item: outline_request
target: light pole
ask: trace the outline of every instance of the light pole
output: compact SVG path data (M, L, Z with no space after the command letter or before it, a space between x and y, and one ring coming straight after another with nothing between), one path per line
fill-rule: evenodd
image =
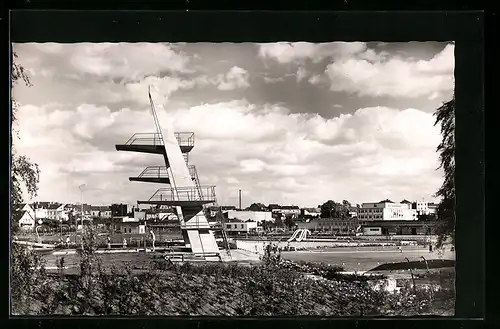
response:
M41 239L39 235L38 229L43 223L44 222L40 219L38 222L38 224L40 225L36 226L35 231L37 235L37 239L38 243L41 243Z
M83 204L83 189L85 186L85 184L81 184L79 187L81 194L81 218L82 232L83 230L83 213L84 215L83 210L84 212L83 207L84 209Z
M427 261L424 256L421 256L421 257L424 261L426 265L427 271L428 274L430 272L429 267Z
M239 210L241 210L241 191L242 191L240 187L239 189Z
M416 292L415 281L413 273L411 266L411 265L409 267L409 269L411 276L413 287L414 292ZM409 259L406 256L405 259L409 264L411 264L411 263Z

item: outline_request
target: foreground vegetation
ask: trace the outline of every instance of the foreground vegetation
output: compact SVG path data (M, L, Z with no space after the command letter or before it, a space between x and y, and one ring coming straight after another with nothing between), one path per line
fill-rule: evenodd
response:
M188 263L181 265L168 264L164 261L151 263L148 271L138 273L129 268L105 267L95 253L96 244L95 235L88 229L84 237L84 248L80 252L80 275L65 275L62 261L57 274L47 274L39 255L20 246L13 246L12 283L12 314L111 315L140 314L145 315L185 315L270 316L293 315L348 316L421 315L430 314L453 314L454 286L434 292L420 288L414 289L410 284L395 293L373 289L368 281L340 275L341 267L284 261L268 257L261 265L249 266L221 264L192 265ZM306 278L303 272L313 273L321 279Z

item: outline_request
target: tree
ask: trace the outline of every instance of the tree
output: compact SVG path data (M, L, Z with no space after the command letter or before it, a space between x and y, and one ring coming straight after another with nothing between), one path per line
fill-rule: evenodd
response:
M286 216L284 222L285 226L289 229L291 229L295 227L295 223L292 216Z
M436 217L435 214L418 214L417 216L417 220L422 221L430 221L435 220Z
M327 218L334 217L333 211L334 211L336 203L332 200L328 200L323 204L320 206L319 206L321 210L321 218Z
M348 218L349 216L350 208L349 210L350 204L348 201L344 200L342 204L331 200L326 201L323 205L319 206L321 210L321 217L324 218L342 218L340 219Z
M436 117L435 125L440 124L442 139L436 150L439 154L440 165L438 169L444 169L444 180L440 188L434 196L442 198L437 210L437 216L439 223L436 229L438 236L438 246L441 246L446 237L450 236L454 245L455 243L455 186L454 182L455 170L455 96L438 108L434 114Z
M266 208L266 206L261 203L252 203L247 209L247 210L252 211L264 211Z
M284 223L282 219L281 220L281 216L277 218L276 217L274 224L275 227L279 227L280 228L284 226Z
M24 187L31 198L35 197L37 195L40 171L38 166L36 163L32 163L28 157L16 154L15 150L13 146L12 131L13 129L19 139L15 126L16 115L19 105L17 101L11 97L12 111L11 121L12 129L10 134L11 154L11 203L12 209L17 209L23 201L22 191ZM27 86L32 86L29 77L22 65L16 63L14 59L18 58L16 53L12 53L12 61L11 76L12 86L22 80ZM16 221L12 221L12 230L16 231L18 226Z

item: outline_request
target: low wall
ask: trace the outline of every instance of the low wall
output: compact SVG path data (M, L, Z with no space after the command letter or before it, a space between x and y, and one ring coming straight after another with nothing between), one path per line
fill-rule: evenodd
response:
M271 242L271 244L282 248L287 246L291 247L300 248L306 248L331 247L356 247L366 245L370 245L374 242L351 242L329 241L303 241L299 242L295 241L289 242L284 241L278 242L274 241L242 240L234 240L238 249L240 249L262 254L263 254L265 250L265 246ZM381 246L386 246L394 244L390 242L378 242L377 244Z
M239 240L234 240L236 244L237 249L240 249L248 251L259 254L264 254L265 246L269 243L266 241L259 241Z

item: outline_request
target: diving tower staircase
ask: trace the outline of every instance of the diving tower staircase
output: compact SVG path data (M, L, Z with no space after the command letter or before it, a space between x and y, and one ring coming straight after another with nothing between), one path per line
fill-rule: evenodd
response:
M153 183L169 185L169 188L159 188L149 199L137 200L137 204L163 205L172 207L175 211L180 222L180 226L186 247L190 248L193 253L199 255L211 255L220 253L212 230L204 214L204 206L216 202L215 186L204 186L200 185L196 167L189 164L189 154L194 147L194 132L174 132L171 126L164 129L160 126L155 106L151 96L151 90L149 90L150 106L156 128L156 133L135 133L126 143L115 145L117 151L126 151L162 155L164 166L147 166L137 177L129 177L129 181Z

